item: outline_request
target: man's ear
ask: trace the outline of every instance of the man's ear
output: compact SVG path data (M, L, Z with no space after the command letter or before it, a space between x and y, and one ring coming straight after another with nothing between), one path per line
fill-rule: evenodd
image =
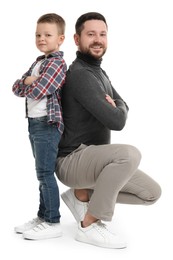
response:
M76 45L79 46L79 35L78 34L74 34L74 40Z

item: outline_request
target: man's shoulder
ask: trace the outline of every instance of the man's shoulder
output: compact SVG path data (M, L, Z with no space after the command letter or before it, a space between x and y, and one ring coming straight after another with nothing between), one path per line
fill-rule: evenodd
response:
M68 70L71 75L71 73L76 74L76 73L79 74L77 73L83 74L87 74L89 70L90 71L91 70L89 66L85 63L78 59L77 59L75 60L74 60L72 64L69 66Z

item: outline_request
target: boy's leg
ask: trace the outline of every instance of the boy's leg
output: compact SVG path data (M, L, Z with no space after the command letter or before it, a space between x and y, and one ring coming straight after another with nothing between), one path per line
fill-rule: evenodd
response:
M55 125L48 125L46 117L42 118L34 119L31 120L32 127L30 129L30 136L32 139L34 147L35 159L35 164L38 181L39 179L40 202L38 214L39 217L44 219L47 222L54 223L58 223L60 220L59 203L60 205L59 196L59 191L56 179L54 174L56 161L58 150L59 139L60 137L58 129Z

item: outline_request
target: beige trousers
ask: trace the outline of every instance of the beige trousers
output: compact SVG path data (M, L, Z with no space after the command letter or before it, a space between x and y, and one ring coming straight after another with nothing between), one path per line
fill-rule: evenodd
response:
M88 189L91 195L89 204L88 213L104 221L111 221L113 216L116 203L135 204L143 204L147 205L152 204L157 201L161 194L161 188L153 179L138 169L141 158L141 154L134 146L122 144L94 145L87 146L82 144L76 150L67 156L58 158L56 173L59 180L65 185L72 188L81 189Z

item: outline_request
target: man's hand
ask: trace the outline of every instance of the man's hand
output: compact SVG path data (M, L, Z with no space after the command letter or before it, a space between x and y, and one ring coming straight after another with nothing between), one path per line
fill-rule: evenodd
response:
M116 105L115 100L114 100L108 95L106 95L106 99L108 102L109 103L114 107L116 107Z

